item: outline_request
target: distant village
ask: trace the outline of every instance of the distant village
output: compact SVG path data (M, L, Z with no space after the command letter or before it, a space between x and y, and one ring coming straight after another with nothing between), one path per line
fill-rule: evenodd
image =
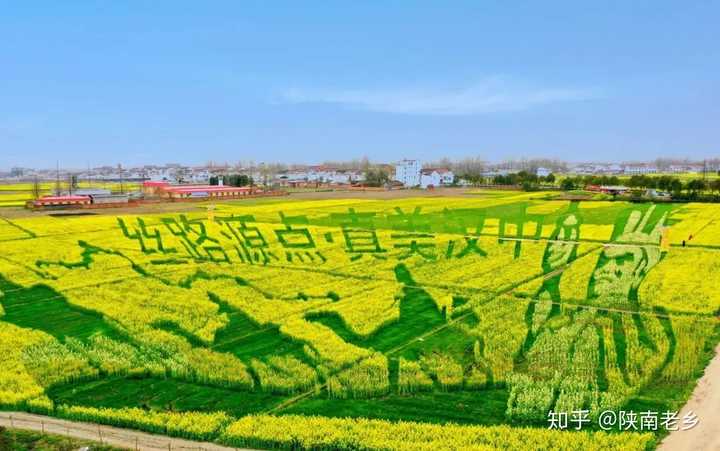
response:
M708 187L713 194L717 180L706 186L702 180L694 180L685 185L669 176L679 174L696 174L702 179L709 173L720 174L720 159L698 162L662 160L652 163L570 163L545 159L514 161L492 164L469 158L459 161L443 160L425 163L417 159L406 159L390 164L377 164L364 160L316 165L250 164L220 165L211 163L201 166L188 166L179 164L151 165L129 168L119 165L76 170L56 168L47 170L16 168L0 174L0 183L29 183L37 194L25 205L30 208L58 208L67 207L102 208L160 201L183 201L285 195L293 190L314 189L342 190L347 189L377 190L410 189L431 190L446 187L481 186L516 186L525 190L558 189L569 191L579 188L614 196L629 194L632 188L647 188L645 195L652 198L671 198L682 198L684 189L693 198ZM54 185L49 194L40 195L39 185ZM627 187L620 183L621 178L630 182ZM656 181L647 177L661 175Z
M553 174L625 176L659 174L700 174L720 171L720 160L697 162L678 162L668 161L659 163L568 163L552 160L532 160L514 161L492 164L476 160L455 162L448 160L425 163L417 159L405 159L391 164L372 164L368 162L332 163L317 165L303 165L263 164L248 166L241 164L210 164L199 166L190 166L178 164L148 165L139 167L105 166L80 170L57 168L53 169L13 168L6 172L0 171L0 181L8 183L19 182L67 180L70 176L82 181L127 182L166 182L170 184L222 184L223 178L232 175L244 175L250 184L272 187L313 187L337 185L377 185L379 180L382 185L420 188L425 189L449 185L464 185L473 184L473 179L503 176L524 171L543 177ZM380 176L373 179L373 174Z

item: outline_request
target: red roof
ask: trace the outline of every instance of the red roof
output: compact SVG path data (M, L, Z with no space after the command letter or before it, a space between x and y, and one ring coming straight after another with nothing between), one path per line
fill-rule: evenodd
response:
M165 192L180 193L209 192L244 192L252 190L248 187L233 187L210 185L205 186L191 185L186 186L170 186L165 188Z
M315 165L313 166L309 166L308 168L309 170L320 171L336 171L336 169L330 166L326 165Z
M72 195L65 196L48 196L37 199L37 202L67 202L74 201L72 202L79 201L89 201L91 200L90 196Z
M169 185L169 183L165 181L144 181L142 186L151 187L165 186Z

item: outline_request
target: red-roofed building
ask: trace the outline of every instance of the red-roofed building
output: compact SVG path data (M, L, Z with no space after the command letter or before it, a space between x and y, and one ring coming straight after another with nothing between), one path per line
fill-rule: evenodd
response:
M164 181L143 181L143 190L144 194L149 195L159 195L162 190L166 187L170 186L168 182Z
M33 203L33 207L55 207L76 206L89 205L93 202L90 196L80 195L67 195L65 196L47 196L37 199Z
M147 181L142 185L146 194L152 194L172 199L191 199L214 198L232 198L246 196L254 193L253 188L249 187L238 187L210 185L171 185L166 182L151 182Z

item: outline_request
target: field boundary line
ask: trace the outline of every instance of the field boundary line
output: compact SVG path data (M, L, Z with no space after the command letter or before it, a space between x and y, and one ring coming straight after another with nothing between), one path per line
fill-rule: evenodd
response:
M26 238L34 238L37 236L36 233L19 225L7 218L0 216L0 218L4 221L9 225L27 234L29 236Z
M176 450L195 451L254 451L246 448L236 448L224 446L209 442L202 442L156 434L152 434L131 429L109 426L93 423L66 420L48 416L15 411L9 412L3 410L0 414L0 426L24 430L35 431L44 434L55 434L82 440L94 441L104 444L140 451Z

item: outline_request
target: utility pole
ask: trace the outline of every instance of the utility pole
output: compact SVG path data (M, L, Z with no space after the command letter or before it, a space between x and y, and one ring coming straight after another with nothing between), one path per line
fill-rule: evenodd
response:
M36 200L41 197L41 190L37 175L34 176L33 187L33 198Z
M55 195L60 195L60 184L59 165L59 160L56 160L56 180Z

